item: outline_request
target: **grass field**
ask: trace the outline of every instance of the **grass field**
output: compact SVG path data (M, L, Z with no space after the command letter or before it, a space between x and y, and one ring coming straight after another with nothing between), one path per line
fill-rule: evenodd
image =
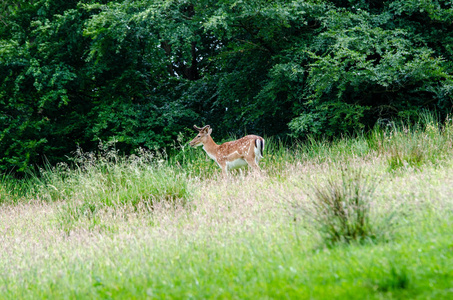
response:
M87 299L142 299L146 298L185 299L287 299L453 299L453 127L451 123L439 124L427 116L418 126L395 126L376 130L365 136L345 137L332 142L311 139L288 148L275 140L268 139L260 175L239 171L223 180L220 170L198 149L188 149L183 138L175 156L142 151L137 156L123 157L110 148L104 146L97 155L80 152L74 154L74 166L61 165L40 171L26 180L16 181L4 175L0 187L0 299L74 298Z

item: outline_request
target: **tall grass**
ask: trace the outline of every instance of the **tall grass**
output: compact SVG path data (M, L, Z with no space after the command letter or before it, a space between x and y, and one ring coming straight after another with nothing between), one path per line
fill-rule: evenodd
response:
M75 168L71 168L66 164L60 164L55 167L48 167L39 171L32 179L33 193L40 199L47 201L58 201L73 200L85 202L95 199L102 205L112 206L124 204L136 205L140 202L145 201L155 202L164 201L169 203L184 202L190 198L190 187L185 177L185 172L172 167L164 160L160 154L144 151L139 154L127 157L119 155L116 151L112 150L97 154L83 153L80 149L74 158Z
M420 121L414 125L399 123L390 123L385 129L377 128L369 135L368 142L370 148L375 150L378 154L386 157L389 171L396 171L401 168L413 168L418 169L427 164L433 164L449 156L452 151L453 124L451 119L447 118L443 124L438 121L435 115L426 113L420 115Z
M150 212L158 205L173 207L184 206L191 201L194 187L188 179L186 172L180 168L171 166L163 153L140 150L137 155L127 156L121 156L112 146L105 146L97 153L86 153L79 149L74 155L72 168L67 164L60 164L54 167L48 165L32 175L27 184L29 198L34 198L40 201L61 203L57 217L59 225L68 233L81 222L90 222L90 227L94 228L100 224L98 215L106 211L124 211L124 209L136 211L143 210Z
M2 174L0 178L0 204L14 204L25 200L26 196L28 193L28 185L22 181L18 180L7 174Z
M140 298L245 298L343 299L448 298L451 294L453 255L451 238L453 186L452 121L440 124L427 117L416 126L394 125L351 137L342 137L332 141L309 139L289 145L277 139L267 138L261 176L240 171L224 179L215 163L200 149L189 148L186 143L190 138L181 138L170 154L138 150L137 155L126 157L118 154L114 147L102 146L97 153L76 152L71 165L48 166L22 182L4 176L0 184L0 299L72 298L92 299L103 298L127 299ZM420 149L421 159L417 162L411 161L412 148ZM400 225L387 227L389 220L397 220Z

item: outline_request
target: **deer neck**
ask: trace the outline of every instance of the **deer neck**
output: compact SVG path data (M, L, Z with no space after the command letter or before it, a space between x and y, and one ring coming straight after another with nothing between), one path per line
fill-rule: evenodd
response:
M217 145L211 137L212 136L208 136L207 139L207 141L203 144L203 148L208 155L215 160L216 160L216 153L219 146L220 145Z

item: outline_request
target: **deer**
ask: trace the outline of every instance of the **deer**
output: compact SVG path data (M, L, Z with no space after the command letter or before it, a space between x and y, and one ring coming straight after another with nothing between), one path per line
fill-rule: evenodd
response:
M227 177L229 170L246 166L250 166L255 171L259 173L260 169L258 165L263 156L265 141L262 137L255 135L247 135L237 140L224 143L219 145L215 143L211 136L212 130L208 124L201 129L194 124L193 128L199 132L193 140L189 142L189 145L194 148L202 146L207 155L217 163L222 170L223 177Z

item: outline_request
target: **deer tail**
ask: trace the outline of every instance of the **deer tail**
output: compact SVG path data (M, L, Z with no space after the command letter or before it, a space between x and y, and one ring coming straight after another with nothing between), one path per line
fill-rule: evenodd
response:
M257 138L255 141L255 145L256 147L259 151L260 157L263 158L264 149L265 141L263 138Z

